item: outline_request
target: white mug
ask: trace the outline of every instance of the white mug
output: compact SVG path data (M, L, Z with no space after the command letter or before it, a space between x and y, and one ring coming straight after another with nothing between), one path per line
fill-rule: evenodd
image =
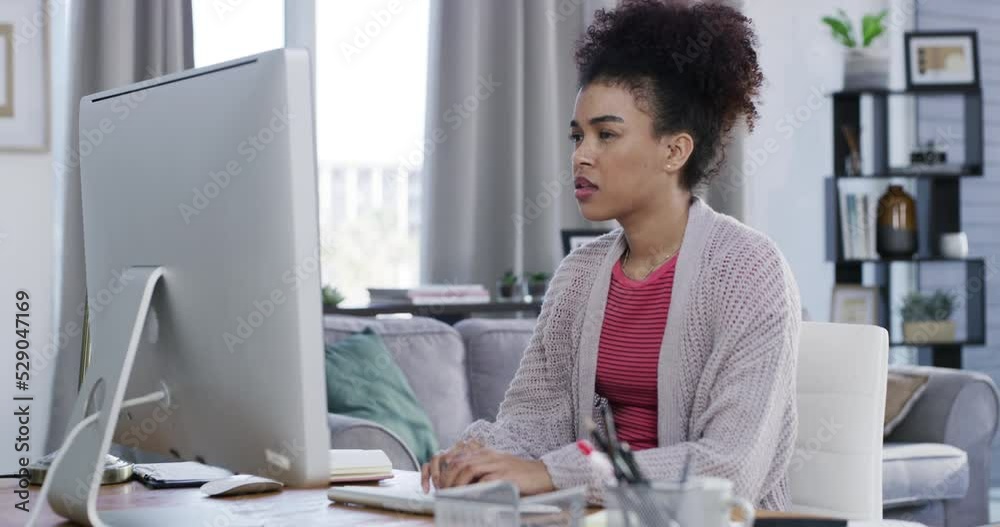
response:
M940 246L940 250L943 256L950 258L954 258L959 259L967 257L968 253L968 239L966 233L962 232L957 232L953 233L946 233L941 235Z
M733 507L740 509L743 517L742 527L750 527L754 524L755 508L746 500L732 495L732 481L720 478L694 477L684 484L677 482L652 482L647 490L640 486L606 488L609 527L626 525L622 511L627 510L631 521L627 524L634 526L675 525L660 519L648 517L648 511L654 509L661 514L669 514L679 527L728 527L732 526L731 513Z

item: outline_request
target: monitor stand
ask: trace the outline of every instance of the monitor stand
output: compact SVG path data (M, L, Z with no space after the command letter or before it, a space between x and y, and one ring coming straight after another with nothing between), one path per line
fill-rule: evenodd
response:
M156 287L165 272L163 267L141 266L128 269L137 278L126 283L113 301L106 307L107 313L102 323L113 330L100 332L104 339L94 342L96 352L84 378L75 407L85 405L84 411L70 426L75 426L79 421L99 411L101 415L77 434L74 440L61 446L67 451L57 466L50 470L48 478L50 485L48 500L50 506L57 514L81 525L178 525L176 516L155 513L156 509L139 509L103 512L98 515L97 504L105 457L108 453L139 344ZM199 519L205 519L197 510L188 509L190 521L182 524L196 525Z

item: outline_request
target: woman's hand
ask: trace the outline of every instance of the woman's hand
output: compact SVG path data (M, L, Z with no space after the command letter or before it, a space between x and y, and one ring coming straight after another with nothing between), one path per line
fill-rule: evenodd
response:
M429 492L430 484L433 483L436 488L444 488L442 484L443 477L456 458L466 453L484 448L480 442L473 440L457 442L452 448L434 455L431 460L423 465L421 469L422 481L421 479L422 488L425 493Z
M547 468L542 461L525 459L512 454L500 452L480 446L474 449L465 449L447 458L446 470L442 471L439 479L435 479L435 487L440 488L448 488L479 482L503 480L513 482L524 495L538 494L555 490Z

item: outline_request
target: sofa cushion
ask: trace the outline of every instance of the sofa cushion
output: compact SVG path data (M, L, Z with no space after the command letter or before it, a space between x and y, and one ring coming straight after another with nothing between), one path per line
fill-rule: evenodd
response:
M494 420L507 389L520 363L521 358L533 333L536 324L534 319L467 319L458 323L455 327L462 336L466 347L468 380L473 389L470 394L470 401L474 419Z
M370 327L382 337L383 341L407 379L417 399L430 418L435 430L439 445L443 448L451 446L472 421L469 399L469 389L465 372L465 351L461 336L453 327L436 320L420 317L409 319L377 319L339 315L324 316L325 338L327 343L335 342Z
M966 453L960 449L949 445L929 443L885 443L883 450L883 505L886 509L909 506L929 501L961 498L965 496L969 486L969 468Z
M906 417L916 402L926 390L929 379L928 375L913 374L897 371L889 371L887 375L887 386L883 436L888 436Z
M438 449L432 423L415 396L405 376L393 359L381 338L369 327L362 332L326 345L326 371L328 411L332 414L341 414L368 420L380 424L400 437L421 462L427 462Z

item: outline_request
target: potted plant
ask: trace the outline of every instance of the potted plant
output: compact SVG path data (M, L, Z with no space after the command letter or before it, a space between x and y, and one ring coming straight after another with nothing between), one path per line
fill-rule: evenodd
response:
M885 20L888 10L862 16L860 41L856 38L852 22L843 9L838 9L836 16L826 16L821 19L831 30L833 38L843 45L846 50L844 66L844 90L871 88L887 89L889 80L889 56L887 47L872 47L873 43L886 33Z
M520 281L517 275L512 270L508 270L497 282L497 290L498 300L503 301L511 301L520 298L519 291Z
M324 305L335 306L339 305L345 298L337 289L328 285L322 287L322 301Z
M528 293L534 301L535 299L539 300L543 298L546 292L550 276L548 273L544 272L528 273L527 280Z
M904 340L908 343L920 344L933 343L946 343L955 341L955 323L950 318L953 312L955 301L955 295L940 290L928 296L917 292L912 292L904 298L901 314L903 321Z

